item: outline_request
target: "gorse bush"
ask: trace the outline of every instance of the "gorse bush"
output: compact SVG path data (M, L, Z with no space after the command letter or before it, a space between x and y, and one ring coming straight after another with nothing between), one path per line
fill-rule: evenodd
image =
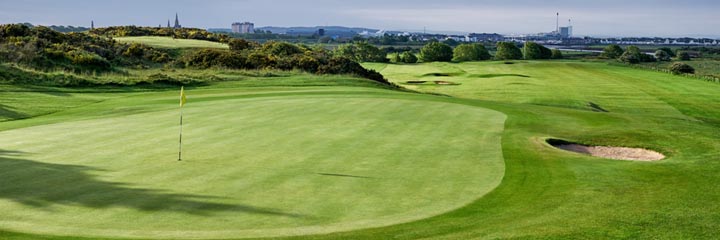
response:
M305 53L304 52L310 49L302 48L297 45L285 42L279 42L271 41L266 43L261 46L261 50L265 53L271 55L278 56L282 57Z
M187 67L200 68L211 68L215 67L237 69L267 69L290 70L299 70L311 73L320 74L344 74L355 75L388 84L390 84L383 76L376 72L364 68L354 60L346 57L339 56L335 56L331 53L321 48L310 49L308 47L279 42L268 42L255 48L238 51L232 51L217 49L204 49L195 51L182 58L183 65Z
M695 73L695 69L691 66L685 63L677 62L675 63L673 63L669 68L670 71L674 74L693 74Z
M319 47L315 48L283 42L272 41L261 44L241 39L227 39L221 36L194 29L175 29L135 27L116 27L94 30L89 33L59 33L44 27L31 28L17 24L0 25L0 61L16 63L40 70L56 70L60 69L77 73L98 73L108 71L119 71L114 67L137 67L146 68L163 64L167 68L194 68L203 69L210 68L299 70L319 74L351 74L389 84L380 73L363 68L357 61L387 61L385 52L367 43L358 43L349 45L334 52ZM209 40L226 41L230 45L230 50L216 49L200 49L185 51L164 50L137 43L124 44L96 34L112 36L150 36L164 35Z
M91 29L90 33L97 35L112 37L145 36L164 36L182 39L192 39L228 43L231 38L227 35L208 32L207 30L194 28L182 28L178 29L161 27L149 27L127 26L116 26L112 27Z
M111 39L86 33L60 33L45 27L35 27L31 28L18 24L10 24L8 25L0 25L0 61L11 62L42 70L53 70L60 69L75 72L95 72L112 71L114 66L134 66L168 62L173 59L168 52L156 49L140 44L120 44Z

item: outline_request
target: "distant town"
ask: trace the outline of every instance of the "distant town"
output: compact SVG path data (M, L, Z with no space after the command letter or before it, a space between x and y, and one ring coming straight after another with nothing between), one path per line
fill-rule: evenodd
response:
M567 20L567 25L561 27L560 20L560 13L556 13L556 23L554 30L550 31L531 34L522 34L506 35L494 33L445 34L414 31L398 31L366 28L335 26L296 27L274 27L270 26L256 28L255 23L248 21L231 23L229 28L208 28L208 32L221 33L227 33L239 37L254 39L263 39L275 35L283 39L303 38L309 40L315 39L326 43L337 42L341 43L353 41L363 38L367 39L376 38L388 38L403 39L399 42L453 41L462 43L483 42L523 42L532 41L545 45L568 46L603 45L613 44L624 45L648 45L671 46L720 46L720 40L711 38L701 38L683 37L679 38L663 37L601 37L577 36L573 34L574 29L571 18ZM53 26L48 27L61 32L73 32L89 30L90 28L69 26ZM184 28L180 23L180 17L176 13L174 23L168 19L165 28ZM164 24L159 24L157 28L162 28ZM96 24L92 21L90 29Z

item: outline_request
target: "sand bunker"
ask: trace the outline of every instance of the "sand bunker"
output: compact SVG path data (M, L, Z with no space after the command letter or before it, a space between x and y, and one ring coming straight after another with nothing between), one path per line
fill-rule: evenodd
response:
M440 85L459 85L458 83L447 81L434 81L435 84Z
M599 157L620 160L647 161L654 161L661 160L665 158L664 154L649 150L637 148L616 147L600 146L588 146L555 139L550 139L546 142L557 148L578 153L590 155L597 157Z

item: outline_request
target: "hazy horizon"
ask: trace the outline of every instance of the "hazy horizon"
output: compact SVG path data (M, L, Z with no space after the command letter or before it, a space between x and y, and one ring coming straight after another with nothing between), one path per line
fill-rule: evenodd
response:
M28 0L24 1L4 2L0 14L0 23L18 23L27 22L38 25L60 25L89 26L92 20L97 27L123 25L153 26L164 25L178 13L182 26L204 28L229 28L232 22L245 21L254 22L257 27L266 26L286 27L301 26L336 26L359 27L390 30L421 30L425 28L432 31L455 32L494 32L504 34L529 34L555 30L555 13L560 11L560 26L567 25L568 19L572 19L575 36L647 36L670 37L720 37L720 18L715 15L720 8L720 1L702 0L678 1L658 0L584 2L564 0L552 0L541 3L527 0L508 1L504 2L459 0L439 3L434 1L414 1L402 0L390 2L375 0L356 2L333 1L327 0L311 1L209 0L200 2L187 0L167 1L147 1L129 0L120 2L104 0L98 1L72 0L64 1Z

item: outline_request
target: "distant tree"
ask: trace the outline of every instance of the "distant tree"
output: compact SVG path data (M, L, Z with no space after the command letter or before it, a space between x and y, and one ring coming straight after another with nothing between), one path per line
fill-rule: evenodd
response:
M335 51L335 55L339 57L345 57L360 62L386 62L388 61L386 53L380 49L366 42L357 42L353 44L345 44L338 47Z
M551 57L553 59L562 59L564 58L561 50L557 49L552 49L551 52L552 52Z
M450 38L451 39L447 39L442 42L444 43L451 46L458 46L459 44L459 42L455 40Z
M540 59L550 59L552 56L552 51L549 49L537 43L533 42L526 42L523 48L524 58L529 60Z
M695 73L695 69L691 66L687 64L679 62L675 62L677 63L673 63L669 68L670 71L674 74L693 74Z
M616 59L620 57L624 52L622 48L618 45L612 44L613 45L608 45L608 46L604 48L603 52L601 55L602 57L610 59Z
M677 59L683 61L687 61L691 60L691 58L688 52L682 51L678 51L677 55Z
M322 43L327 44L332 42L333 40L333 38L328 36L323 36L318 39L318 43Z
M643 55L642 57L643 54L638 47L634 46L629 46L622 55L621 54L619 60L626 63L635 64L639 63L642 61Z
M448 45L444 43L434 42L430 42L423 47L420 52L421 59L425 62L437 62L435 61L447 62L451 61L453 57L453 49Z
M671 60L671 56L665 51L661 50L657 50L655 53L655 56L657 60L662 61L669 61Z
M676 54L675 53L671 48L667 47L662 47L662 48L657 49L665 52L671 57L676 57Z
M417 63L418 59L417 56L413 53L409 51L406 51L401 54L401 58L402 62L407 63Z
M498 60L518 60L523 58L523 55L520 49L519 49L515 43L509 42L498 42L497 45L497 51L495 57Z
M477 44L462 44L458 46L453 50L453 61L459 62L470 61L474 61L487 60L491 57L487 49L483 45Z

